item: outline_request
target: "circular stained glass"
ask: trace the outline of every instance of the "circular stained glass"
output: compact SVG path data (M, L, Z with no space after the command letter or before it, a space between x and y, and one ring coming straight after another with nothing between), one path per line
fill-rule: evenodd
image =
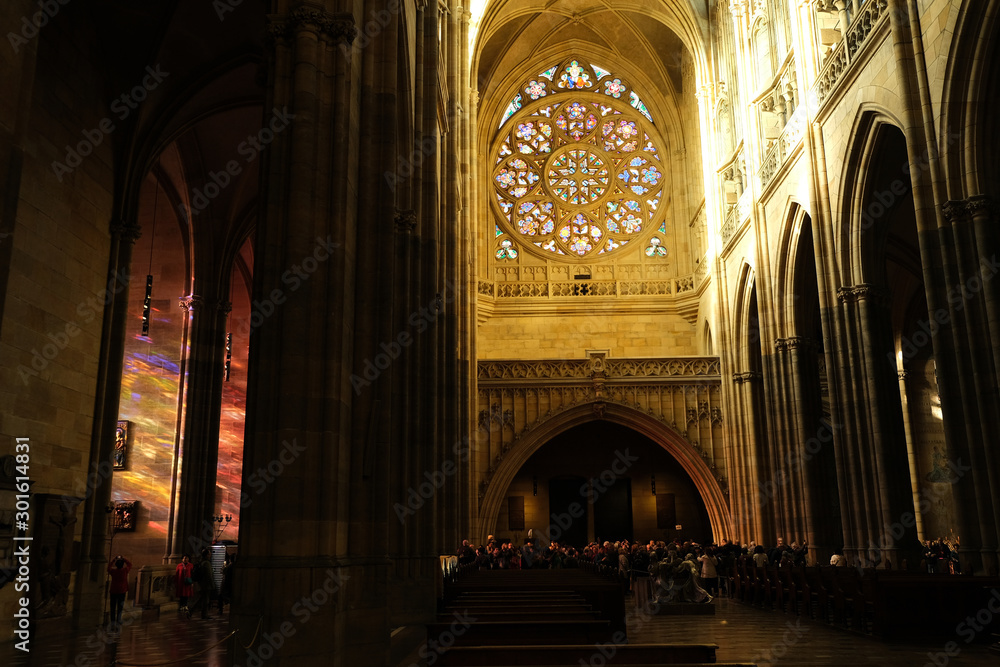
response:
M593 149L580 147L567 149L558 153L549 161L547 175L549 188L553 195L565 202L576 205L584 205L592 203L604 195L608 188L610 175L606 162Z
M621 252L630 242L645 250L664 213L661 206L669 172L661 159L660 140L645 109L627 101L636 96L627 83L601 69L588 70L580 60L568 63L560 79L560 67L544 71L521 88L540 97L512 113L501 123L492 154L493 200L499 227L533 253L570 260ZM657 238L653 255L666 252ZM541 81L550 82L542 95Z

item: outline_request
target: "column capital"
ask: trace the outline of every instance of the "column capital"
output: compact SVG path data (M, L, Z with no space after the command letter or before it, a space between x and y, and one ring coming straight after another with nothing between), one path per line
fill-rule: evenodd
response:
M791 337L775 340L775 349L778 351L784 351L792 349L809 348L815 348L818 342L812 338L800 336Z
M117 235L124 241L133 244L141 237L142 233L141 228L137 225L131 222L123 220L120 218L114 218L110 223L109 228L112 236Z
M945 219L951 222L964 218L969 213L968 200L950 200L942 204L941 208Z
M750 371L748 372L734 373L732 376L733 380L738 384L761 381L763 378L762 373L755 371Z
M413 232L416 226L417 221L415 212L412 210L401 210L397 209L394 219L395 229L398 234L409 234Z
M900 381L904 381L908 378L909 371L908 371L904 369L901 369L897 371L897 376Z
M186 312L191 313L198 309L200 309L204 306L205 302L204 298L198 295L193 294L179 298L179 306Z
M837 288L837 297L839 301L843 303L850 302L858 302L866 300L880 300L884 299L886 295L883 289L871 284L865 283L853 286L842 286Z
M1000 207L995 199L988 195L974 195L966 200L967 204L966 209L972 217L984 216L991 220L997 220L1000 216Z
M319 9L300 5L291 10L286 16L272 15L267 16L267 33L270 38L286 40L299 31L312 31L318 34L330 36L336 43L352 44L358 33L353 14L349 13L339 13L335 14Z

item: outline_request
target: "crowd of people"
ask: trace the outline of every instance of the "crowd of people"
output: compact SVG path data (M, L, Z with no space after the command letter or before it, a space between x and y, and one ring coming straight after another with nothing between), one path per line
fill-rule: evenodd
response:
M579 568L587 563L605 572L615 572L634 595L636 607L641 607L650 603L668 603L677 602L708 603L720 592L720 572L727 572L738 557L747 555L759 566L806 565L807 543L794 541L787 545L781 537L771 549L751 542L747 544L725 540L718 544L703 545L690 540L656 541L630 543L626 540L593 542L580 549L553 541L542 547L530 536L521 547L508 540L499 540L490 534L486 543L477 547L465 539L456 554L459 566L483 570Z

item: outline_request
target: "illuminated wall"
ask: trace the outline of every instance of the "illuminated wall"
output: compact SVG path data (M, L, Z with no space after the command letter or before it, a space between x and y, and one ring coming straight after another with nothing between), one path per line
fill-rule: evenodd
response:
M152 177L144 185L139 222L143 233L134 245L119 418L131 422L125 470L115 470L113 485L114 501L139 500L135 532L118 532L112 550L129 556L135 566L160 563L164 554L170 509L175 447L182 418L179 405L185 350L185 311L180 308L178 299L189 292L187 237L162 190L155 196ZM149 336L141 336L142 314L147 272L153 274L153 282ZM154 199L157 207L154 226L153 213Z
M217 506L221 514L232 515L233 519L220 536L221 540L236 540L238 535L245 419L249 336L250 297L252 268L252 239L245 242L233 267L231 285L232 310L227 330L233 334L231 349L230 378L223 386L217 482Z

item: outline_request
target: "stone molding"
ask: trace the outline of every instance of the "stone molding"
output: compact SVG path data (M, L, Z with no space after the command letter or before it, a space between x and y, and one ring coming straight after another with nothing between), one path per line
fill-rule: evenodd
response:
M349 13L332 14L321 9L301 5L291 10L284 18L273 14L267 18L267 33L270 38L286 40L292 37L296 32L307 30L331 37L336 43L351 45L358 33L353 14Z
M608 379L673 379L718 378L720 374L720 361L715 358L610 359L598 355L586 360L485 361L478 362L478 378L480 382L494 380L561 380L588 379L598 372Z
M733 381L739 384L755 382L759 382L763 380L763 373L756 371L751 371L747 372L735 373L732 376Z

